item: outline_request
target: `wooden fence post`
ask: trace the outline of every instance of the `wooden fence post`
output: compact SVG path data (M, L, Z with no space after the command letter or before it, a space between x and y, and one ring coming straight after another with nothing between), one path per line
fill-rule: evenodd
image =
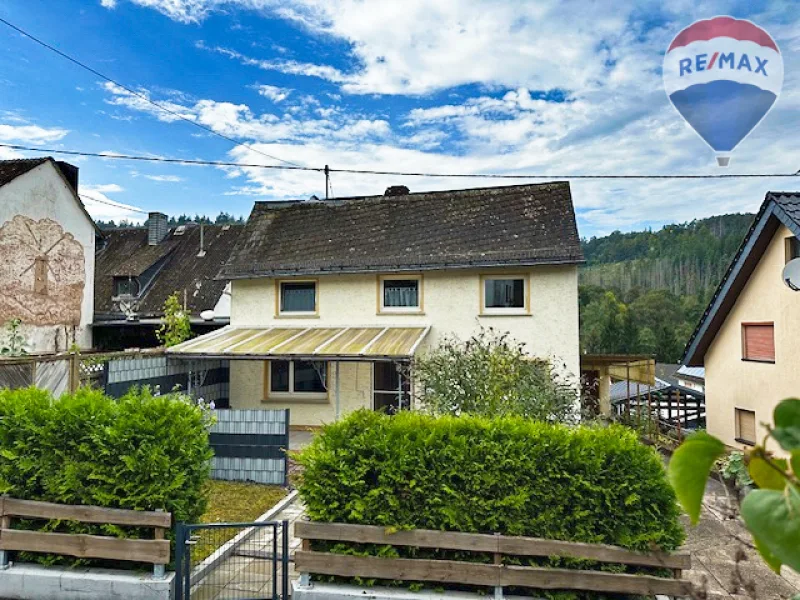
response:
M503 585L496 585L494 588L494 600L503 600ZM498 566L502 565L502 555L499 551L494 553L494 564ZM498 542L497 540L498 551L500 546L499 538L500 534L495 532Z
M155 564L153 568L153 575L154 579L166 579L166 564ZM160 527L154 527L154 540L165 540L165 530ZM164 509L156 509L155 513L156 512L165 512Z
M10 529L10 517L5 515L5 495L0 496L0 529ZM0 553L0 570L5 570L9 568L9 564L8 551L2 550Z

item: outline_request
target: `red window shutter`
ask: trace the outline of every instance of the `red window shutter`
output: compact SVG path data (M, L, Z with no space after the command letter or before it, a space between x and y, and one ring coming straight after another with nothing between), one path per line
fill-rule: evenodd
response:
M743 324L743 346L744 358L752 360L775 361L774 328L774 323L766 323L762 324Z

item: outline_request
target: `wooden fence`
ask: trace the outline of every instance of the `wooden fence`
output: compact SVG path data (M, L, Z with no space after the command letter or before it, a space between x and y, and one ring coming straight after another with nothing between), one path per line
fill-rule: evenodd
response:
M165 533L171 526L171 514L159 511L139 511L90 506L68 505L18 499L2 496L0 500L0 559L0 569L8 566L8 551L24 551L66 555L81 558L92 558L149 563L155 565L156 576L164 576L164 566L170 561L170 542L165 539ZM43 520L59 520L149 528L154 528L154 539L125 539L106 536L47 532L11 529L11 518L19 518Z
M691 582L681 579L682 570L692 568L689 554L640 553L613 546L510 536L422 530L398 531L390 534L384 527L299 521L295 525L295 535L303 540L303 547L295 553L295 569L299 573L436 583L502 587L506 586L553 590L572 590L649 595L690 596L692 592ZM310 540L319 540L454 550L493 554L493 564L452 560L442 560L343 555L310 550ZM503 559L508 556L521 557L568 557L635 566L667 568L672 572L672 578L598 571L506 565Z

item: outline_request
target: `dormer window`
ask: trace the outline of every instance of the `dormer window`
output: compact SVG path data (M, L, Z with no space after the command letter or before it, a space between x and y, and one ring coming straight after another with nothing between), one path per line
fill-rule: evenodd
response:
M140 290L140 286L138 277L113 277L113 293L114 297L138 297Z

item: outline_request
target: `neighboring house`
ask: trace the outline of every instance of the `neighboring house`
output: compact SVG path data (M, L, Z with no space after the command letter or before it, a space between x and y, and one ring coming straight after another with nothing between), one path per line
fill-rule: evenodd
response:
M74 344L84 348L91 346L91 324L93 313L93 279L96 238L101 235L78 197L78 167L48 158L0 161L0 288L0 326L20 318L28 352L53 352L66 350Z
M189 313L194 332L201 334L228 324L230 319L229 284L214 278L230 256L244 225L181 225L169 230L166 214L150 212L146 227L106 230L102 246L97 250L95 277L94 346L99 349L110 350L159 345L154 332L160 327L165 300L176 292Z
M705 387L708 431L731 446L750 446L760 441L764 433L759 423L771 423L774 408L783 398L800 396L800 370L796 367L800 352L800 295L785 284L782 275L785 264L800 255L800 193L769 192L766 198L687 346L683 362L690 367L705 367Z
M705 392L705 371L703 367L689 367L685 365L681 365L675 373L675 377L679 385L685 388L704 394Z
M448 334L465 340L482 326L510 332L532 355L547 358L578 380L579 362L577 265L583 261L569 186L567 182L409 194L404 186L392 187L382 196L282 203L256 202L236 249L219 276L232 282L231 326L169 350L175 355L230 359L230 405L234 408L290 408L292 425L317 425L335 420L348 411L363 407L393 411L413 404L407 366L415 354L435 346Z
M654 385L643 385L635 381L622 379L613 382L610 387L610 401L617 415L629 414L632 418L645 418L648 412L658 416L663 426L680 427L684 429L694 429L706 426L705 416L705 398L702 390L698 390L695 381L686 381L689 376L681 370L702 371L702 368L689 368L666 363L656 363Z

